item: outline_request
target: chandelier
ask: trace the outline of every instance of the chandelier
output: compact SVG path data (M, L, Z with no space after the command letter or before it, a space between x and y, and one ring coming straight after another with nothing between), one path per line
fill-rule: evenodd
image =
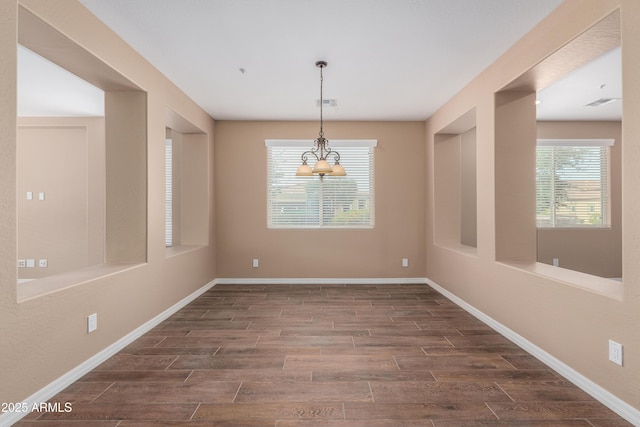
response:
M346 172L343 166L339 164L340 157L339 153L331 149L328 145L329 141L324 138L323 125L323 69L327 66L327 62L323 61L318 61L314 64L320 69L320 129L318 138L314 140L313 149L303 152L301 158L303 163L297 168L296 176L308 176L319 175L321 179L326 175L331 176L346 176ZM315 164L312 169L307 162L312 155L316 160ZM328 160L332 156L334 163L333 167L329 164Z

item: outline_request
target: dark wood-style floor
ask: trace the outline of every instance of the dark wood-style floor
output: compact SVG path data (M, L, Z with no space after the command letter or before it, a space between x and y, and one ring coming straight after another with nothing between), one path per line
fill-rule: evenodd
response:
M71 403L73 410L32 413L18 425L53 426L177 426L274 427L545 426L629 426L627 422L512 343L427 286L419 285L218 285L53 398L51 402Z

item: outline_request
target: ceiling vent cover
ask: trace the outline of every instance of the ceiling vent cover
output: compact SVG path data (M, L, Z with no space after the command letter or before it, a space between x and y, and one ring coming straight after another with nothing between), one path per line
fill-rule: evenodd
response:
M586 105L586 106L591 107L597 107L605 105L611 103L616 102L621 98L601 98L597 100Z
M337 107L337 99L323 99L322 104L323 102L323 107ZM316 99L316 107L319 107L320 105L320 99Z

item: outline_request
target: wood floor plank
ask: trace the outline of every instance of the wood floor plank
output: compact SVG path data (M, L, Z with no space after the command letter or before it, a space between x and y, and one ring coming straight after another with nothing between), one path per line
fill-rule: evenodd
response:
M351 419L349 420L327 420L323 421L305 420L280 420L276 423L276 427L426 427L432 427L431 422L423 420L399 420L395 419L377 420L369 420L371 419L359 420Z
M345 418L348 420L377 420L382 419L407 420L461 419L472 420L486 419L493 420L497 419L493 412L483 403L398 403L376 402L374 403L345 403Z
M192 370L108 370L102 371L98 370L94 370L85 375L76 383L65 390L73 389L75 384L100 383L111 383L120 381L139 382L160 382L164 381L177 382L184 381L192 374Z
M487 402L512 402L511 398L495 383L479 382L463 382L415 381L393 382L370 382L371 391L376 402L415 403L422 403Z
M18 423L17 425L26 427L30 426L45 427L117 427L122 425L120 420L95 421L81 420L77 421L71 420L26 420Z
M129 355L117 354L106 361L96 368L96 370L164 370L176 360L178 356L161 354L159 355Z
M352 370L313 370L312 375L313 381L318 382L356 381L396 381L400 382L413 381L435 381L435 379L429 371L405 371L383 370L357 369Z
M343 404L339 402L286 402L266 403L263 402L259 403L208 404L201 404L193 416L192 420L209 420L213 421L222 420L235 420L248 421L263 420L265 427L270 421L275 425L276 420L327 420L344 419L344 413Z
M284 369L303 370L309 370L313 371L317 370L334 371L365 371L369 370L374 371L399 371L398 366L394 358L390 355L322 355L318 356L312 355L290 355L285 358Z
M175 362L169 368L181 370L190 369L194 370L211 369L282 369L284 365L285 356L267 356L253 357L251 356L239 357L199 355L188 355L184 356L179 356Z
M111 403L95 404L74 404L71 412L47 412L41 415L37 421L47 421L52 420L65 421L93 421L116 420L132 420L145 421L151 424L155 421L186 421L190 419L198 407L198 404L174 404L170 405L158 403L135 404L127 403ZM150 395L148 400L152 400Z
M488 402L487 404L496 414L500 419L507 420L517 420L521 419L536 420L559 420L575 418L594 419L613 419L618 417L613 412L598 402L591 400L586 401L532 401L508 403L506 402Z
M257 347L278 346L302 346L341 347L354 347L352 337L348 336L279 336L277 337L264 337L260 339L256 345Z
M460 368L455 370L430 370L431 374L439 381L493 381L500 384L506 381L559 381L558 376L549 369L464 369Z
M211 347L215 348L220 347L254 347L258 341L259 337L248 336L248 337L236 335L232 337L226 336L205 336L167 337L155 346L157 348L171 347L186 348Z
M573 418L568 420L491 420L466 420L462 421L458 420L433 420L433 426L436 427L593 427L595 425L584 419L577 420Z
M400 369L405 369L414 370L421 369L438 370L483 369L516 369L499 355L489 354L491 355L475 355L457 355L435 356L410 357L400 356L396 358Z
M305 383L243 382L234 402L257 402L261 403L270 402L364 402L373 402L371 391L368 383L363 381L355 382L313 382Z
M452 347L452 344L443 336L432 336L428 335L424 336L407 336L389 335L387 336L355 337L353 339L356 346L372 346L389 347L415 345L422 347L432 348L435 347Z
M94 400L95 404L113 403L148 404L152 398L153 403L173 404L190 403L223 403L232 402L241 384L239 381L227 382L218 381L178 382L133 382L127 381L116 383Z
M172 421L163 422L159 421L153 423L152 427L270 427L275 424L270 420L224 420L216 419L218 420L193 421L193 420L180 422ZM149 423L132 421L123 421L116 427L150 427Z
M590 400L590 396L585 392L573 384L556 379L548 381L498 381L499 386L511 397L516 401L586 401Z
M294 370L266 369L208 369L204 370L193 370L186 381L195 383L207 381L230 381L253 382L308 382L312 381L312 371Z

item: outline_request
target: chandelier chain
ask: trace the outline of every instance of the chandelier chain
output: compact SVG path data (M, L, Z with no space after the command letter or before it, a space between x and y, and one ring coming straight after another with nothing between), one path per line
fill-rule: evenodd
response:
M319 65L320 71L320 130L319 134L320 138L323 138L324 133L323 132L323 71L324 65L320 64L322 65Z

